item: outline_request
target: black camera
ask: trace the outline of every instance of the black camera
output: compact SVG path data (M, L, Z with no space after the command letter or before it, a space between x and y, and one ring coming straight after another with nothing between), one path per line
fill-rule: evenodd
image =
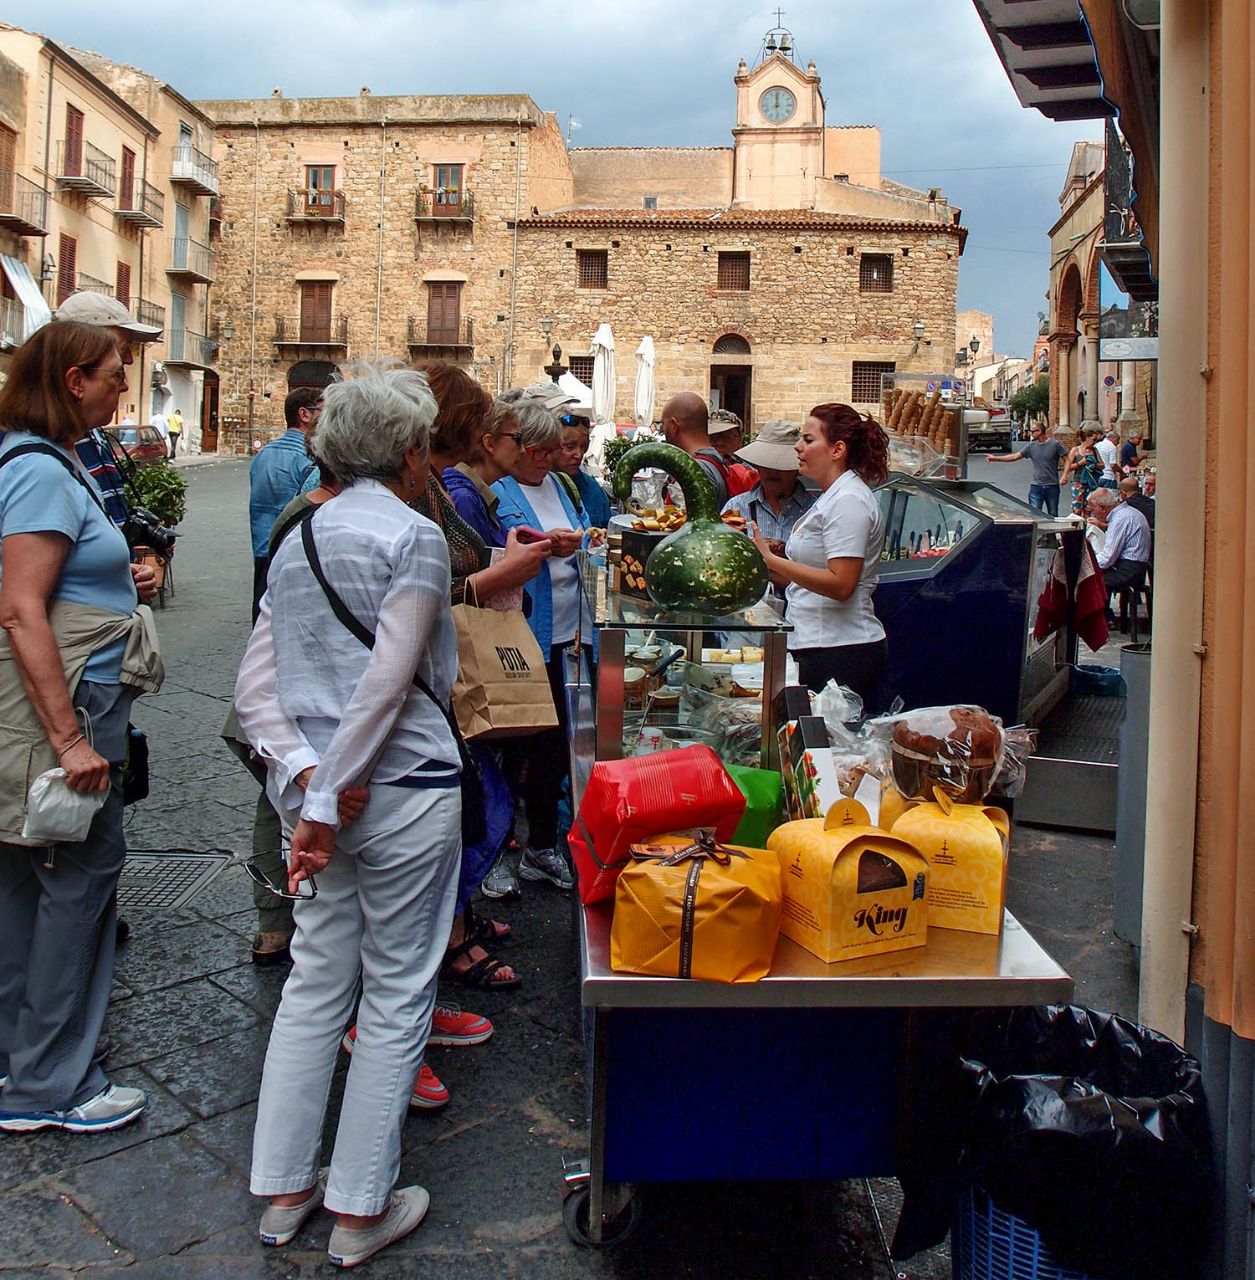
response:
M130 546L144 545L150 547L161 556L168 556L174 547L178 534L177 530L164 525L159 518L144 507L132 507L121 529Z

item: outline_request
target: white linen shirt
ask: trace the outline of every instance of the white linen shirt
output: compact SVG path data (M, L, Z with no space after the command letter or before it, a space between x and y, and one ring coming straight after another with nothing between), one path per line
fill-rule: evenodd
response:
M872 602L885 535L883 514L873 491L853 470L846 470L797 521L786 544L786 557L800 564L825 569L832 558L862 558L863 566L858 584L848 600L841 602L790 582L786 590L787 616L793 627L787 644L792 651L869 643L884 638L885 630L873 611Z
M234 699L242 731L269 767L271 797L282 811L300 807L301 817L338 827L338 796L346 788L401 779L432 763L459 770L457 746L441 709L411 682L416 671L446 706L457 668L456 636L450 613L450 564L446 541L437 526L411 509L377 481L361 480L318 508L311 525L325 575L349 609L377 638L371 651L337 620L307 561L299 531L288 537L274 555L257 623L240 667ZM316 767L303 797L294 777L311 765Z
M1104 570L1110 569L1120 558L1148 564L1151 558L1151 538L1149 524L1144 515L1122 499L1112 510L1108 517L1106 535L1102 548L1098 552L1099 567Z

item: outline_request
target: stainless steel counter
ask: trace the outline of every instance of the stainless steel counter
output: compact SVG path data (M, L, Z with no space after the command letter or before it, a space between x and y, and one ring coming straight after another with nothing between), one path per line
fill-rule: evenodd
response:
M756 983L726 984L615 973L610 967L611 902L581 909L581 1003L600 1008L925 1008L1026 1005L1069 1001L1074 982L1008 911L1001 938L930 927L926 946L827 965L785 937L780 937L771 974Z

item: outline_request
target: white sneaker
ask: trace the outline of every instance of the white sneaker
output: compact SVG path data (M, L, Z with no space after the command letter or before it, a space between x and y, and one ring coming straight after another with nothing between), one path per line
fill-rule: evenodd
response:
M149 1099L145 1091L135 1088L111 1085L85 1103L69 1109L29 1113L0 1110L0 1130L10 1132L26 1132L50 1128L58 1128L73 1132L98 1132L120 1128L139 1118L148 1107Z
M416 1229L426 1215L430 1201L429 1193L419 1185L393 1190L386 1216L375 1226L363 1229L345 1229L337 1225L332 1231L328 1246L328 1260L336 1267L345 1268L356 1266Z
M320 1169L315 1186L306 1201L296 1206L285 1206L268 1205L262 1216L259 1226L259 1238L262 1244L269 1246L285 1246L293 1240L309 1216L323 1204L326 1180L329 1173L329 1166Z

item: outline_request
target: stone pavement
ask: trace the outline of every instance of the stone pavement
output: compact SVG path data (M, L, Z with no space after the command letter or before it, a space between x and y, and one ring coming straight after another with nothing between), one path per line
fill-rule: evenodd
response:
M402 1182L421 1181L432 1193L432 1210L420 1231L367 1265L371 1277L637 1278L919 1280L950 1274L943 1251L892 1269L882 1248L867 1184L857 1181L812 1190L789 1185L657 1188L634 1239L617 1250L581 1251L570 1243L560 1220L561 1161L585 1154L583 1052L579 1038L572 903L545 886L529 886L525 902L499 912L516 930L502 954L524 975L524 986L511 993L443 992L492 1017L497 1034L479 1048L431 1050L431 1063L453 1094L443 1112L411 1115L405 1126ZM253 968L247 947L254 926L247 879L230 867L186 907L174 911L128 910L134 936L119 954L114 1000L106 1029L114 1044L107 1066L114 1080L147 1088L154 1104L140 1123L108 1135L0 1135L0 1277L257 1278L325 1276L330 1217L319 1214L288 1250L263 1250L254 1237L259 1204L248 1195L246 1179L261 1057L285 972ZM162 693L139 701L135 718L151 736L153 787L151 799L127 812L132 849L249 848L255 785L217 738L247 634L251 566L246 522L247 461L190 468L189 514L177 558L177 593L157 615L170 674ZM1110 841L1020 831L1012 865L1011 906L1078 979L1078 1001L1130 1013L1135 987L1126 949L1110 936ZM729 1108L767 1105L775 1082L755 1079L753 1054L727 1067ZM876 1184L881 1211L893 1217L894 1187ZM343 1079L343 1063L333 1086L333 1117Z

